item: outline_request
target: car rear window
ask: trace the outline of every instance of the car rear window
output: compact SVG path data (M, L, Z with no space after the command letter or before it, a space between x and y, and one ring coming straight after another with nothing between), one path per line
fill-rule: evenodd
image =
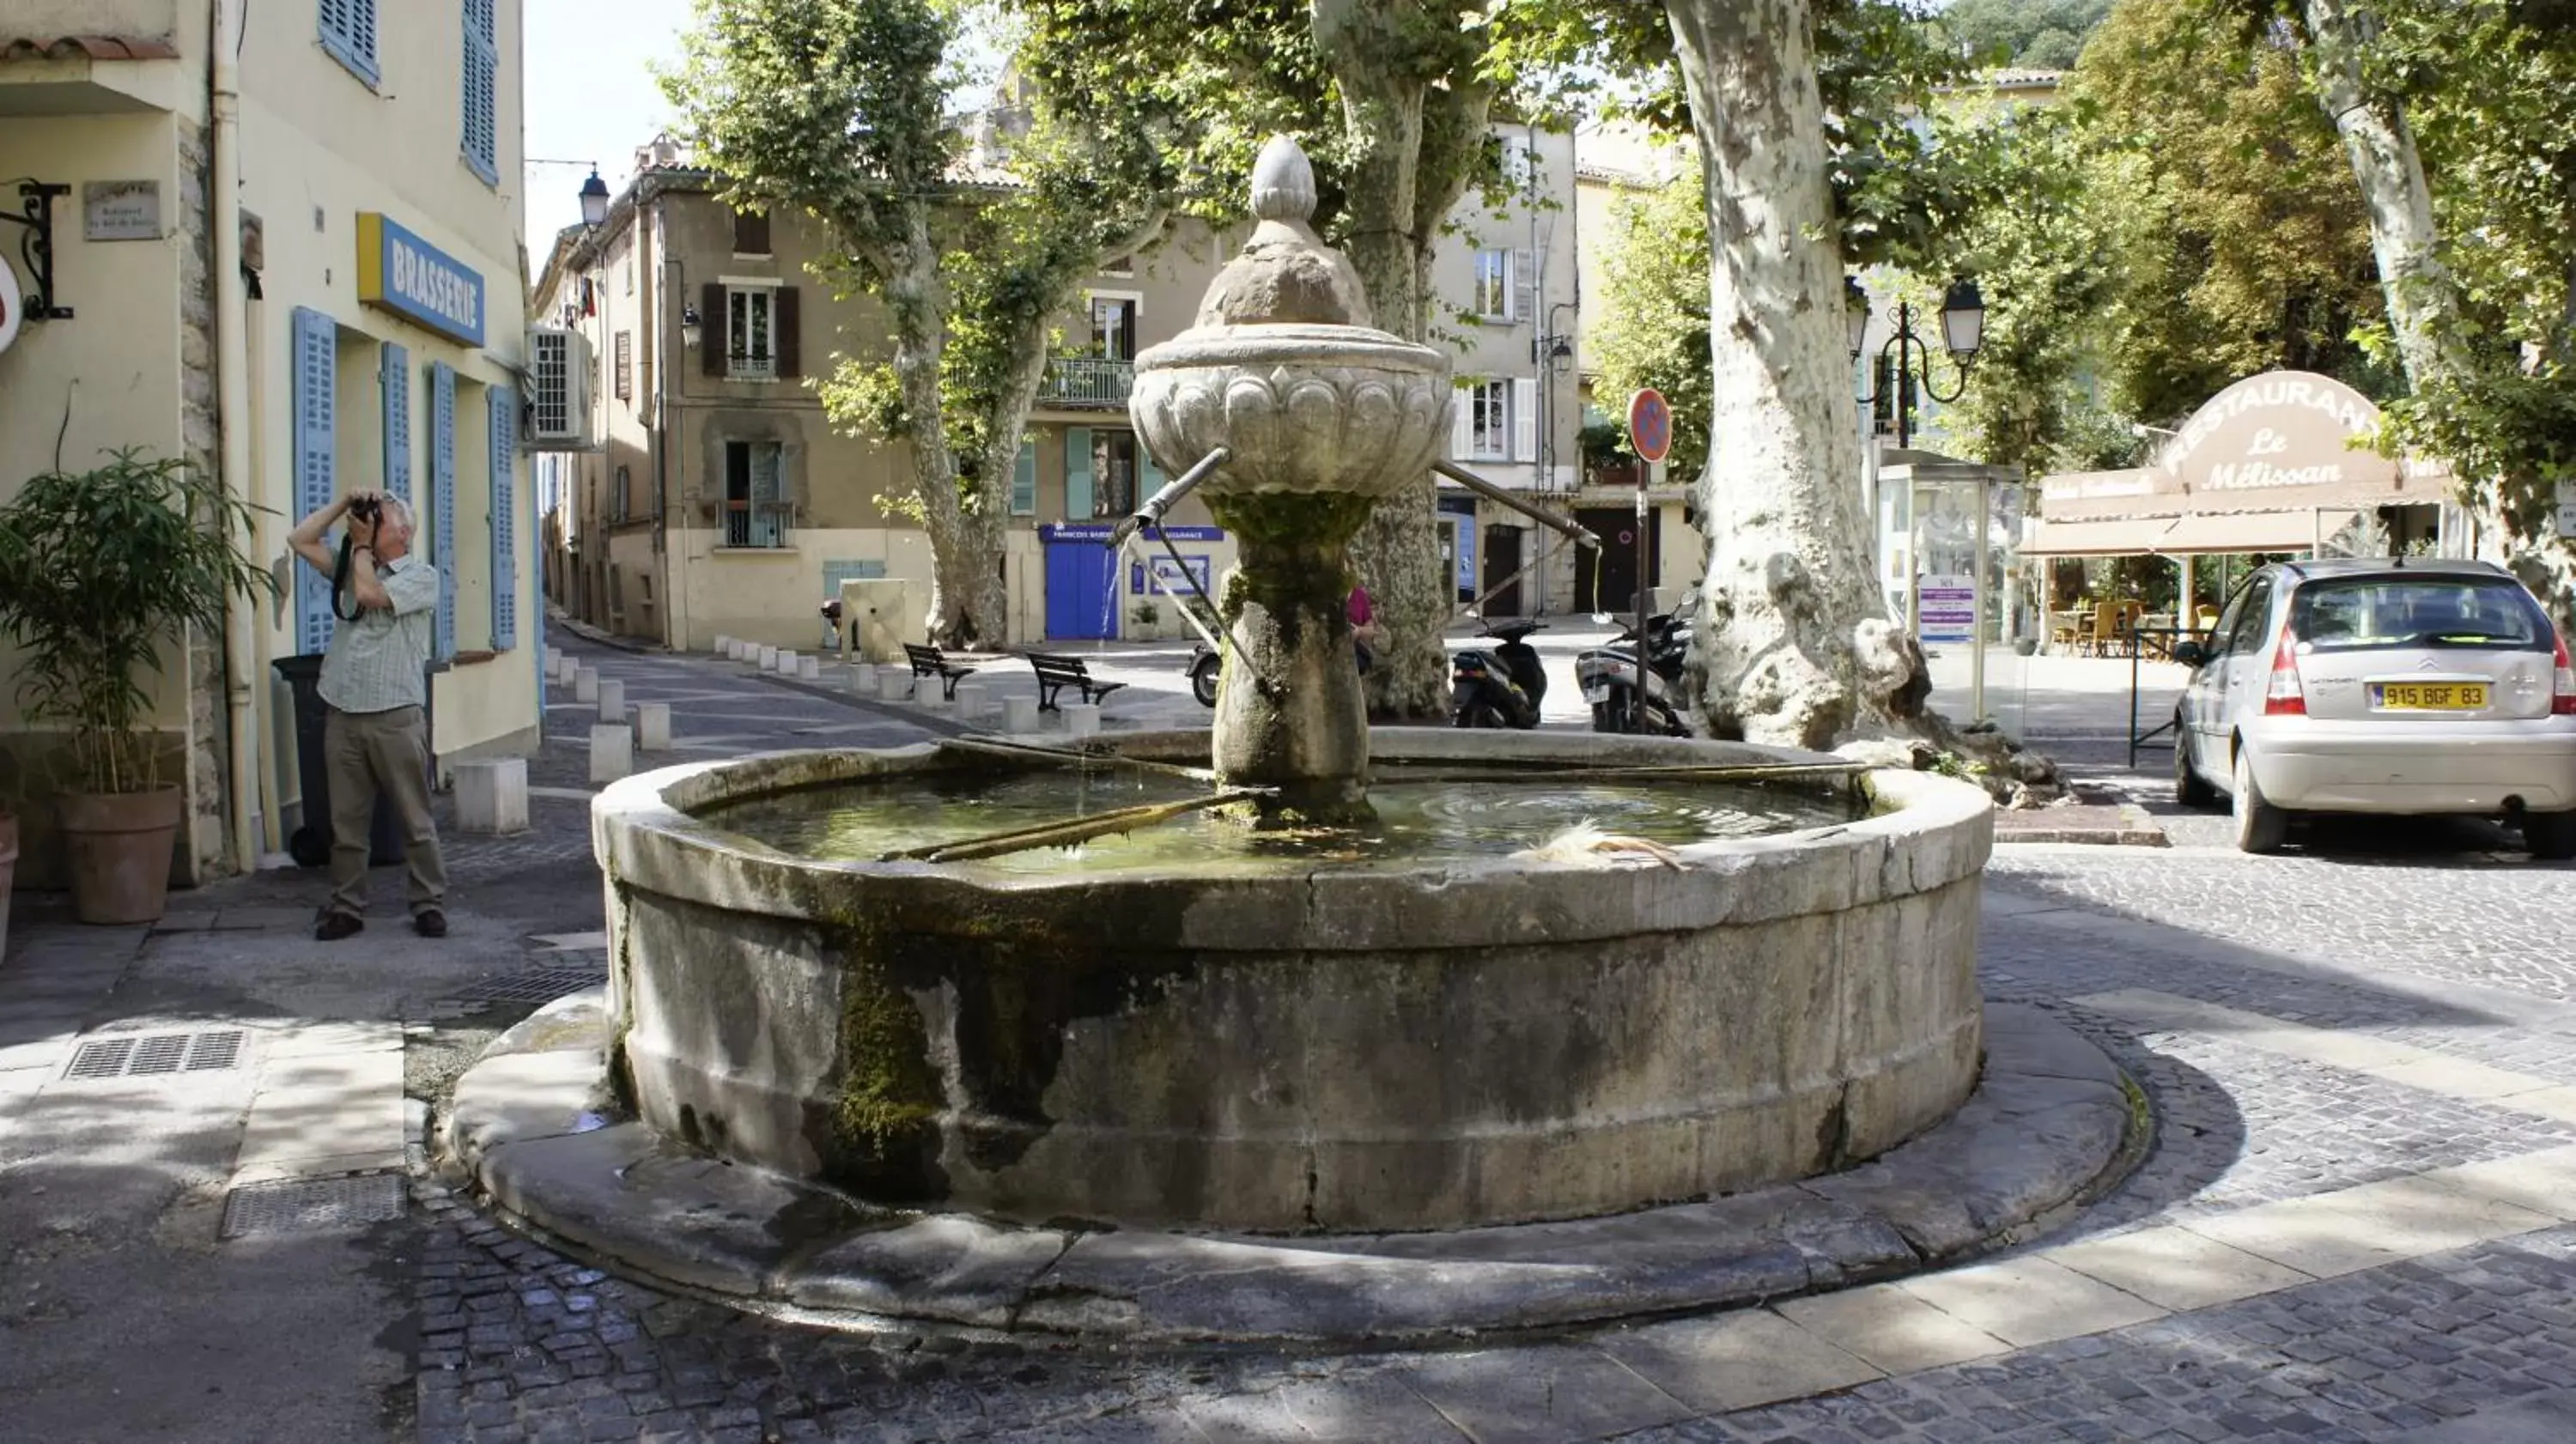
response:
M2519 584L2500 578L2424 575L2312 580L2301 587L2293 598L2290 623L2294 639L2321 651L2445 647L2548 651L2553 635L2539 607Z

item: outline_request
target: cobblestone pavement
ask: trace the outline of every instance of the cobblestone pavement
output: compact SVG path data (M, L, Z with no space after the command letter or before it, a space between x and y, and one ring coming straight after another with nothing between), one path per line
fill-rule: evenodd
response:
M1733 1410L1636 1353L1651 1327L1414 1354L1311 1356L1264 1350L1131 1350L908 1333L834 1334L629 1285L512 1231L474 1202L416 1179L410 1217L348 1242L412 1308L388 1333L413 1368L383 1434L439 1443L576 1440L1231 1441L1925 1441L2488 1441L2576 1438L2576 1225L2517 1229L2229 1302L2086 1331L1889 1375L1857 1363L1807 1396ZM1991 869L1982 954L1988 995L2049 1007L2107 1047L2149 1091L2159 1131L2151 1156L2113 1196L2010 1259L2040 1261L2069 1240L2151 1236L2463 1165L2488 1165L2576 1143L2571 1100L2475 1086L2409 1059L2505 1071L2533 1086L2576 1085L2576 869L2532 864L2491 829L2334 828L2281 858L2245 858L2217 848L2222 822L2175 814L2159 783L2119 772L2120 746L2091 745L2077 761L2171 820L2175 849L2005 848ZM494 936L533 935L492 955L508 969L596 969L600 894L588 854L586 709L557 690L546 751L531 765L533 832L511 840L457 840L452 856L463 906L495 911ZM782 747L919 740L904 711L814 696L705 660L626 654L572 642L636 701L672 701L678 749L640 765ZM463 961L406 988L412 1094L429 1099L500 1015L438 1021L437 1001L483 986ZM166 1434L50 1432L49 1438L269 1439L263 1419L206 1413ZM2259 1016L2290 1034L2141 1018L2138 996ZM310 894L309 877L238 884L225 906ZM2371 1065L2334 1050L2367 1046L2397 1061ZM2510 1433L2518 1417L2542 1417L2546 1433ZM1787 1330L1777 1311L1736 1317Z
M731 1312L619 1282L508 1231L468 1202L424 1185L420 1293L420 1437L435 1441L622 1439L957 1441L1511 1440L2020 1441L2388 1440L2513 1407L2557 1409L2576 1387L2576 1227L2545 1228L2224 1304L1746 1411L1705 1411L1620 1363L1621 1331L1446 1353L1320 1357L1256 1351L1128 1351L914 1334L839 1335ZM2297 1056L2216 1030L2138 1025L2083 1001L2137 989L2258 1014L2283 1024L2516 1070L2536 1083L2576 1083L2576 871L2530 864L2488 830L2350 829L2298 854L2257 860L2198 845L2171 849L2007 848L1992 869L1983 955L1989 995L2049 1006L2112 1050L2150 1091L2160 1131L2152 1156L2116 1194L2037 1247L2231 1215L2246 1208L2576 1143L2576 1121ZM684 690L692 663L641 664ZM2134 794L2172 815L2156 784L2127 780Z

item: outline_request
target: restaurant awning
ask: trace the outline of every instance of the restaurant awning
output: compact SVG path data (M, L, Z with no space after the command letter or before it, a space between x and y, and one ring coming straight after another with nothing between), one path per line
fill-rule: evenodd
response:
M2308 551L2322 538L2331 538L2358 515L2349 509L2325 509L2070 521L2039 519L2021 545L2022 556L2060 557L2151 554L2171 556L2191 554Z
M2325 376L2274 371L2245 379L2221 391L2185 422L2147 465L2126 471L2059 474L2042 479L2034 531L2021 548L2027 554L2061 556L2306 551L2323 535L2330 537L2357 514L2383 507L2437 504L2448 492L2449 472L2438 464L2382 456L2366 444L2381 421L2376 406L2352 388Z

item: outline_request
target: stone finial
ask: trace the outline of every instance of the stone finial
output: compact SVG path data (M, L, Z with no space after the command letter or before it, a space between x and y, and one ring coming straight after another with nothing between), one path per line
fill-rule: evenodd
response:
M1312 164L1296 141L1285 135L1273 135L1261 148L1252 171L1250 201L1257 223L1241 254L1220 271L1204 298L1196 320L1199 326L1263 324L1371 325L1371 314L1363 285L1347 259L1322 241L1310 224L1319 198Z
M1311 162L1295 140L1285 135L1272 135L1256 157L1251 180L1251 211L1258 220L1304 226L1311 222L1318 196Z

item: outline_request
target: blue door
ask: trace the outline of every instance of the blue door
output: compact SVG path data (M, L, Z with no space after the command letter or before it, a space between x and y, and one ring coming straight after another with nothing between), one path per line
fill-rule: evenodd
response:
M1117 554L1097 541L1057 541L1046 545L1046 632L1050 641L1105 639L1116 635L1115 586L1118 574Z

